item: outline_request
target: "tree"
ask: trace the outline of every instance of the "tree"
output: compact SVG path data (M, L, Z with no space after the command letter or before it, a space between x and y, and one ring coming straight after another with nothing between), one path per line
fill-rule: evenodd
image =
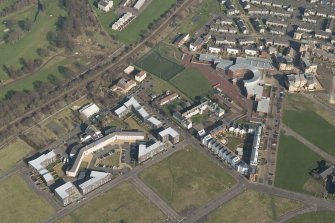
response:
M48 77L48 81L52 84L56 86L62 85L61 84L61 80L53 74L49 74Z
M22 32L14 30L13 30L9 32L4 35L3 40L8 44L13 44L20 40L22 37Z
M18 22L18 26L24 31L31 31L32 25L31 21L27 18L24 20L19 20Z
M47 49L43 48L38 48L36 52L37 52L37 54L41 57L47 57L49 55L49 51Z

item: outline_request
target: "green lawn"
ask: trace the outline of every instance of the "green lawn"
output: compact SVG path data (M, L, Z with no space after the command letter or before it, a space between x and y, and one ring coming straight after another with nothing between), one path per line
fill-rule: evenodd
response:
M30 32L24 32L23 37L19 41L12 45L10 44L4 44L0 45L0 65L14 66L16 69L20 68L19 59L22 58L29 59L33 59L40 58L35 51L39 48L44 48L49 46L46 36L47 32L56 30L55 24L57 20L60 15L65 15L65 11L61 9L58 5L58 1L43 1L43 3L45 10L38 15L35 22L33 22L32 29ZM17 21L26 19L27 17L30 21L34 21L35 15L37 10L37 6L33 6L25 9L26 10L19 11L8 16L0 19L0 29L1 33L5 28L3 22L5 20L14 20L17 24ZM7 75L4 72L1 67L0 72L0 79L8 79ZM14 28L18 30L20 28L15 25Z
M186 148L175 153L166 159L159 163L146 169L140 174L140 178L158 194L162 198L178 212L184 211L199 207L205 204L210 200L235 184L235 180L209 159L198 151L190 146L187 146Z
M114 36L119 40L127 44L131 44L139 40L140 37L143 32L147 31L148 27L149 24L160 18L160 16L170 8L175 2L176 4L176 0L152 0L150 4L145 8L143 12L141 12L139 16L132 21L126 28L121 31L115 31L110 28L107 28L106 32L108 32L113 36Z
M147 54L135 63L135 65L144 70L159 77L164 80L169 80L175 76L175 75L184 70L184 67L174 62L173 61L161 56L159 53L154 50Z
M285 110L283 120L284 123L295 131L314 144L322 149L326 152L334 156L335 154L335 143L334 139L335 125L331 124L332 119L325 120L330 116L326 114L325 115L325 111L318 111L322 108L315 108L315 105L311 104L311 102L300 96L287 95L285 105ZM297 100L302 99L299 101Z
M231 223L229 222L240 223L247 223L251 222L268 223L274 222L274 220L283 215L289 212L297 209L303 207L302 203L292 200L284 198L273 196L263 193L252 191L246 191L241 194L232 200L218 208L208 215L206 223L211 223L224 222Z
M0 210L1 222L20 222L31 223L42 222L55 212L53 209L48 203L48 202L34 192L32 190L18 175L14 175L4 181L0 185Z
M20 161L28 154L33 151L35 150L23 141L19 139L16 140L16 141L12 143L0 150L0 175L2 175L12 168L16 163Z
M4 97L9 90L21 91L24 90L33 90L33 83L38 80L47 82L48 80L48 74L52 74L61 79L63 79L63 76L59 73L58 68L58 66L66 66L76 61L80 62L81 58L73 58L57 57L40 70L31 75L29 75L19 80L13 82L0 88L0 98L4 98Z
M128 223L137 222L135 223L163 222L166 218L162 212L150 201L142 194L137 191L130 183L126 182L119 185L93 200L81 207L77 209L69 215L57 222L60 223L76 223L80 222L85 223L107 222L116 223Z
M277 160L275 179L274 185L282 188L300 192L309 192L304 189L305 184L311 177L309 174L310 171L318 166L317 162L322 160L322 158L310 150L301 143L292 137L290 136L286 136L283 132L280 137L279 148Z
M335 218L335 212L327 211L323 211L319 212L312 212L305 214L297 216L287 221L287 223L333 223Z
M160 56L165 58L175 63L180 64L182 63L182 58L183 52L178 48L174 45L168 43L162 42L161 42L155 46L154 51L158 53Z
M200 96L205 96L212 91L212 87L211 85L201 72L196 69L192 68L188 68L183 71L170 80L171 83L177 88L190 98L194 99L195 97Z

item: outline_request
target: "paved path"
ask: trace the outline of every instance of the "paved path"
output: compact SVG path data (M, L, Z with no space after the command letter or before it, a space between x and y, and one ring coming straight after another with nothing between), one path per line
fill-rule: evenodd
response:
M145 184L144 184L142 180L140 180L137 176L133 176L128 180L141 192L159 208L167 217L169 221L176 222L181 222L183 219L183 217L182 217L164 201L154 192Z
M282 124L282 128L285 132L285 134L293 137L305 145L314 152L321 156L324 159L332 163L335 163L335 158L329 154L325 152L325 151L313 144L309 141L307 140L296 132L288 127L286 125Z

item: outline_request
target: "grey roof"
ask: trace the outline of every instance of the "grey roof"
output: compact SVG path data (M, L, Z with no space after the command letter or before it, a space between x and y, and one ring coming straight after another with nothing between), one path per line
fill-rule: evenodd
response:
M68 182L55 189L55 194L56 192L59 196L60 197L64 200L66 198L70 196L70 193L67 191L71 188L75 187L72 182Z
M170 135L172 137L180 136L178 135L180 134L171 127L168 128L160 132L159 133L160 136L163 137L167 135Z
M90 174L90 179L79 185L79 186L83 191L86 188L91 186L92 185L93 185L102 179L112 174L110 173L103 172L97 171L92 171Z
M221 69L223 70L228 69L232 64L233 66L233 61L229 60L221 59L219 63L216 65L216 69Z
M262 98L261 101L258 102L257 108L257 112L268 113L269 109L270 102L270 98Z

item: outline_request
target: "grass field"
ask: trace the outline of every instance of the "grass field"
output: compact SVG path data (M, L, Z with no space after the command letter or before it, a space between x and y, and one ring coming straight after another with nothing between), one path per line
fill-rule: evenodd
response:
M282 133L280 137L279 149L278 153L276 169L275 180L274 185L282 188L300 192L310 193L312 191L306 191L305 185L311 177L309 174L310 171L318 166L317 162L322 160L322 158L307 148L301 143L292 137L291 136L287 136Z
M184 19L181 25L177 28L177 32L182 33L188 33L193 34L195 31L203 26L216 14L222 13L222 11L220 8L220 3L217 1L201 1L193 11L193 12Z
M259 223L270 223L279 217L289 212L297 209L302 207L304 205L302 203L284 198L277 197L262 193L253 191L246 191L227 203L223 205L208 215L206 223L228 222L241 223L247 223L256 221Z
M170 80L171 83L177 88L190 98L193 99L198 96L204 96L211 92L212 91L212 87L208 80L203 76L201 72L196 69L190 68L188 68L183 71Z
M212 198L235 184L235 180L231 176L226 173L208 158L195 149L189 146L182 150L177 152L161 162L143 171L140 175L141 179L178 212L200 207L206 203Z
M6 20L12 20L16 21L23 20L27 18L33 21L32 28L30 32L25 32L22 38L14 44L4 44L0 45L0 61L1 65L5 64L9 66L11 65L19 69L19 58L32 59L40 58L36 51L39 48L45 48L49 46L49 42L47 41L46 36L47 32L56 30L55 24L57 20L60 15L65 15L65 11L60 8L57 1L44 1L43 3L45 10L39 13L35 22L35 15L37 11L36 5L32 6L20 11L13 13L6 17L0 19L0 34L5 28L3 21ZM2 69L0 69L0 79L8 79L7 75L6 75ZM19 29L17 25L15 25L14 28Z
M0 185L0 210L1 222L19 222L32 223L41 222L50 216L54 211L52 207L41 197L34 193L24 181L18 175L14 175L4 181Z
M92 223L98 222L129 223L134 222L138 223L161 222L166 218L155 205L145 198L143 194L139 193L130 183L122 183L104 194L104 195L97 198L77 209L69 215L58 222L59 223L75 223L79 222Z
M313 212L297 216L287 221L287 223L333 223L335 218L335 212L327 211L323 211L321 212Z
M306 98L300 95L287 94L285 101L285 110L283 120L284 123L295 131L314 144L322 149L326 152L334 156L335 154L335 143L333 139L335 130L335 117L333 117L327 112L318 107Z
M35 150L23 141L19 139L16 140L16 141L12 143L0 150L0 175L2 175L12 168L16 163L20 161L28 154L33 151Z
M159 42L161 43L157 44L153 50L158 53L161 57L167 58L169 60L174 62L178 64L182 64L182 60L183 52L178 48L174 45L164 42Z
M143 12L141 12L139 16L132 21L126 28L121 31L115 31L110 28L107 28L106 32L108 32L113 36L114 36L119 40L127 44L131 44L139 40L141 35L146 31L148 30L148 28L149 24L159 19L161 15L165 13L175 2L176 4L176 0L152 0L150 4L145 8Z
M173 61L161 56L159 53L154 50L147 54L135 63L135 65L144 70L159 77L164 80L169 80L184 69L184 67L174 62Z

